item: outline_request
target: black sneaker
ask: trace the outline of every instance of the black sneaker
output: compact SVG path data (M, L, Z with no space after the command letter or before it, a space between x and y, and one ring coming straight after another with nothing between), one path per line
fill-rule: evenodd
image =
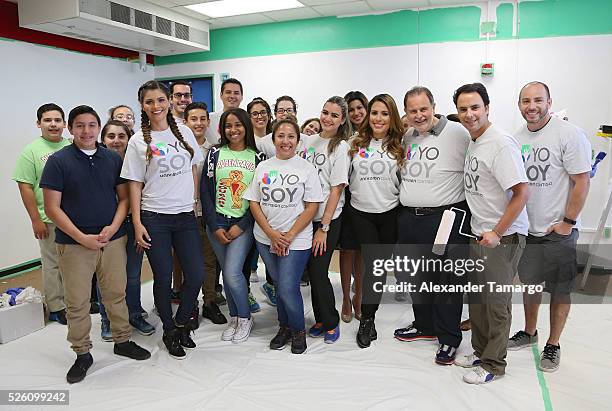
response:
M114 353L117 355L124 356L136 360L145 360L150 358L151 356L150 352L134 343L133 341L128 341L121 343L114 343Z
M170 296L171 302L172 304L176 304L176 305L180 304L181 300L181 295L180 291L177 291L173 289L172 288Z
M193 332L188 322L188 324L182 326L177 324L175 325L179 331L179 338L180 344L183 348L188 349L194 349L196 346L195 342L192 339L190 334Z
M173 358L182 360L187 356L180 342L181 334L180 329L175 328L170 331L164 333L162 339L168 351L169 355Z
M216 295L214 301L217 305L226 305L227 303L227 301L221 291L216 291Z
M307 270L304 270L300 283L301 286L309 286L310 282L309 274Z
M53 321L58 322L58 323L63 325L67 325L66 313L66 309L63 309L58 311L52 312L49 313L49 321Z
M408 342L420 340L437 340L437 336L432 333L427 332L423 332L417 329L414 325L414 322L411 325L405 328L396 329L394 333L394 337L401 341Z
M85 378L87 371L93 363L93 358L89 352L84 354L78 355L74 363L68 372L66 378L67 382L71 384L80 382Z
M291 351L293 354L301 354L305 352L307 347L306 340L306 330L300 330L292 332Z
M202 309L202 317L211 320L215 324L223 324L227 323L227 319L221 312L218 305L214 301L208 304L203 304Z
M199 328L200 323L199 322L199 310L197 302L196 305L192 312L187 324L187 325L191 330L195 330Z
M357 343L360 348L367 348L370 346L371 342L377 339L377 332L375 328L374 319L372 318L363 318L361 319L356 339Z
M100 306L98 302L94 301L92 301L90 305L90 314L99 314L100 312Z
M282 350L291 339L291 330L287 327L281 326L276 336L271 340L270 345L270 349L277 350Z

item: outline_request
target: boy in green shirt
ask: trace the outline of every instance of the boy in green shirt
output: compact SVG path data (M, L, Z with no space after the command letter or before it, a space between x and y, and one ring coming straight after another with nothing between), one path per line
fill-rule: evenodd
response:
M48 320L66 324L63 284L58 265L58 257L55 242L55 226L45 213L42 190L38 185L47 159L54 153L71 142L61 136L65 127L64 112L57 104L49 103L41 106L37 111L37 127L41 129L41 136L26 146L17 160L12 179L17 182L23 203L31 221L34 236L39 242L41 257L45 300L50 313Z

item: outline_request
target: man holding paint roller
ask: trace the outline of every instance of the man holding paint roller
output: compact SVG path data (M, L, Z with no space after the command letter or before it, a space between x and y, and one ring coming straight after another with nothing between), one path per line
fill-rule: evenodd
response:
M400 200L402 205L398 219L398 235L399 251L412 258L433 257L431 250L444 210L454 207L466 210L469 222L469 212L465 198L463 183L465 154L470 140L468 132L459 124L448 121L445 116L435 115L435 103L431 91L425 87L416 86L407 92L404 99L404 105L409 128L404 138L406 161L401 173ZM401 341L438 340L439 346L435 361L443 366L452 364L463 336L459 327L462 309L462 293L412 293L414 321L410 326L395 330L394 337ZM463 280L452 272L423 271L415 274L411 281L419 288L424 281L433 284L455 284ZM459 235L459 219L448 242L455 244L467 244L467 238ZM401 272L395 275L401 278Z
M532 193L527 204L529 223L529 234L527 238L527 246L519 264L519 277L523 284L546 284L545 290L551 294L550 313L550 334L541 356L539 369L549 372L556 371L559 367L561 359L559 340L570 309L570 296L577 274L576 244L578 236L579 215L584 205L589 189L591 166L590 161L591 147L584 132L577 127L559 118L551 116L550 109L552 102L549 89L544 83L535 81L527 84L520 91L518 105L521 113L526 122L515 135L521 144L524 164ZM525 329L519 331L509 340L508 349L515 351L538 343L537 322L541 293L529 294L524 292Z
M471 240L470 258L485 261L484 270L471 272L469 280L473 283L487 285L492 282L498 285L510 285L525 245L528 223L525 205L529 196L529 189L519 146L516 140L493 125L488 118L490 101L486 88L481 83L465 84L456 90L453 97L461 124L467 129L471 138L464 164L464 184L466 199L472 213L471 230L480 240ZM483 287L483 292L470 295L469 313L472 325L472 345L474 353L455 359L455 365L473 369L462 378L469 384L485 384L505 374L508 339L511 322L511 292L493 292L487 287Z

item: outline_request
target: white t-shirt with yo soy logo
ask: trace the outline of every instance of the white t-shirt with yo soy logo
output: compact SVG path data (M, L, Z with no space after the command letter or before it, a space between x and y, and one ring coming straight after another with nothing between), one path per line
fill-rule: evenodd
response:
M323 201L323 195L317 171L311 164L299 156L295 155L289 159L283 160L274 157L260 163L255 170L255 175L243 197L245 199L259 202L264 215L272 229L282 232L288 232L304 209L304 202L311 202L318 203ZM294 239L290 246L290 250L303 250L310 249L312 245L312 224L308 224ZM261 227L256 223L254 227L254 235L256 240L263 244L270 245L270 240L266 235Z

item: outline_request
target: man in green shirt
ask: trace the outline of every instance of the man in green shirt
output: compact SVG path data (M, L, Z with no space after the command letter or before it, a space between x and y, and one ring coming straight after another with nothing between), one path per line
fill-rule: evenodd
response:
M61 136L65 126L64 112L57 104L49 103L41 106L37 111L37 126L41 131L41 136L26 146L17 160L12 179L17 182L23 203L31 221L34 236L39 242L41 256L44 290L47 307L50 312L49 320L66 325L63 283L62 278L58 265L58 257L55 242L55 226L45 213L42 190L38 185L47 159L54 153L71 142Z

